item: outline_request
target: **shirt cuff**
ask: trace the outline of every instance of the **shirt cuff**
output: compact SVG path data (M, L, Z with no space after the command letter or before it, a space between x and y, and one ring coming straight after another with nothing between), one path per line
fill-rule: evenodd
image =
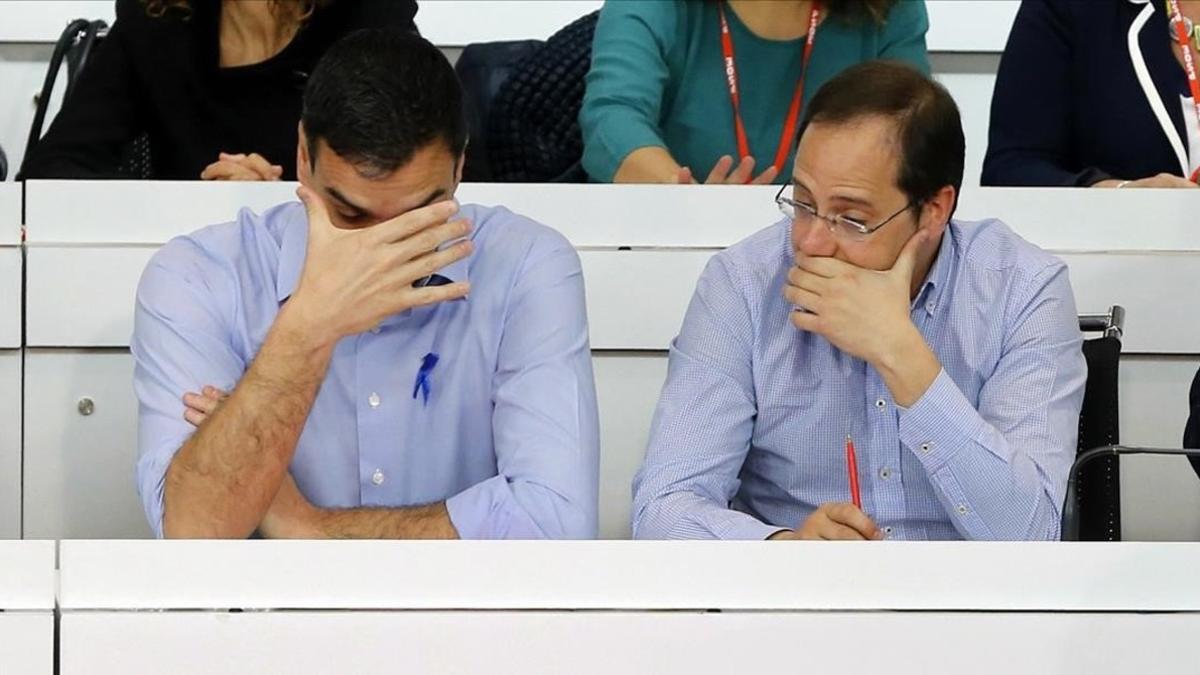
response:
M613 182L615 174L627 157L635 151L644 147L661 147L666 149L666 145L657 132L640 122L631 120L620 127L615 134L603 128L598 135L600 142L600 151L589 157L585 147L584 166L590 177L597 181L609 183ZM610 120L607 124L612 125L615 120Z
M514 512L518 507L514 504L507 480L503 475L498 475L475 485L447 499L446 506L452 524L462 539L542 539L547 538L524 512Z
M972 404L968 400L943 368L931 385L917 402L909 408L899 407L899 438L921 462L931 476L948 462L963 448L977 442L984 430L986 424Z
M726 522L718 523L714 533L722 540L762 541L776 533L790 529L764 523L750 515L734 510L726 510Z

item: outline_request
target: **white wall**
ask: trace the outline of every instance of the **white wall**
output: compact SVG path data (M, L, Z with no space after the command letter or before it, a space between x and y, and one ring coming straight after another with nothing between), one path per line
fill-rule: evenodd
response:
M967 185L976 185L986 142L987 121L996 64L1018 3L1011 0L930 0L929 7L931 27L928 37L935 75L949 88L963 110L968 142ZM8 0L0 3L0 110L0 146L8 153L11 179L19 165L34 112L34 97L40 90L55 39L69 20L76 18L101 18L112 23L113 2L104 0ZM425 0L420 2L417 24L425 35L455 58L459 47L474 42L548 37L552 32L603 4L596 0Z

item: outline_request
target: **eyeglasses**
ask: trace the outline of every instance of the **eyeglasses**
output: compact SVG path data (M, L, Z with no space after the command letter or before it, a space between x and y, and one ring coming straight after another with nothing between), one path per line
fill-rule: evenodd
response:
M856 219L840 215L821 215L814 206L783 196L783 192L789 186L785 184L780 189L775 198L776 203L783 214L794 221L809 224L816 218L823 220L831 233L838 237L855 241L863 241L868 236L886 225L902 213L919 204L920 202L910 202L877 225L870 226Z

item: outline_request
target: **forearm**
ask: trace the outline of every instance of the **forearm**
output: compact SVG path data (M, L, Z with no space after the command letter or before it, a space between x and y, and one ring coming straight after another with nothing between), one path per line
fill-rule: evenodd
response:
M614 183L677 183L680 166L665 148L656 146L648 146L639 148L630 153L621 163L616 172L613 179Z
M1058 537L1062 481L1055 466L1069 463L1073 447L1046 447L1056 443L1053 435L1017 442L1009 438L980 414L944 370L924 397L914 407L901 411L899 431L900 439L923 466L952 524L966 539L1025 540L1054 539ZM1059 461L1055 454L1068 456Z
M256 358L230 396L181 448L172 461L165 477L163 531L166 537L245 537L255 530L274 498L289 464L332 355L333 341L316 339L286 306L275 322Z
M675 492L654 499L636 512L633 524L634 539L748 540L764 540L788 529L764 523L750 515L730 508L692 492Z
M441 502L434 504L404 508L320 509L313 523L315 538L342 539L458 539L459 535L451 521L445 503Z
M888 341L886 352L874 359L872 364L878 372L891 393L896 404L902 407L910 407L922 397L942 370L941 364L916 327L909 324L898 339Z

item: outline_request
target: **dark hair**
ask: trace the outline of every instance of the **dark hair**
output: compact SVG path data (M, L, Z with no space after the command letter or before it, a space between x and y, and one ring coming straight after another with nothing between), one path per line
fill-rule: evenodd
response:
M944 87L908 65L891 61L867 61L848 68L823 85L808 104L799 131L799 139L809 125L815 123L846 123L870 116L885 116L894 120L900 152L898 186L915 205L926 201L948 184L954 187L957 195L961 188L964 167L965 141L959 110L954 100Z
M299 2L286 3L279 0L270 0L271 9L285 19L305 22L312 16L316 9L328 6L334 0L299 0ZM177 13L185 19L190 18L193 12L193 0L142 0L147 15L153 18L161 18L169 13Z
M386 175L407 163L419 149L441 141L456 158L464 151L467 136L461 86L451 65L439 49L418 35L398 28L360 30L343 37L329 48L313 71L304 93L302 118L311 160L315 165L318 140L323 140L337 154L369 178Z
M897 0L825 0L824 6L828 8L830 16L853 22L872 21L877 24L883 24Z

